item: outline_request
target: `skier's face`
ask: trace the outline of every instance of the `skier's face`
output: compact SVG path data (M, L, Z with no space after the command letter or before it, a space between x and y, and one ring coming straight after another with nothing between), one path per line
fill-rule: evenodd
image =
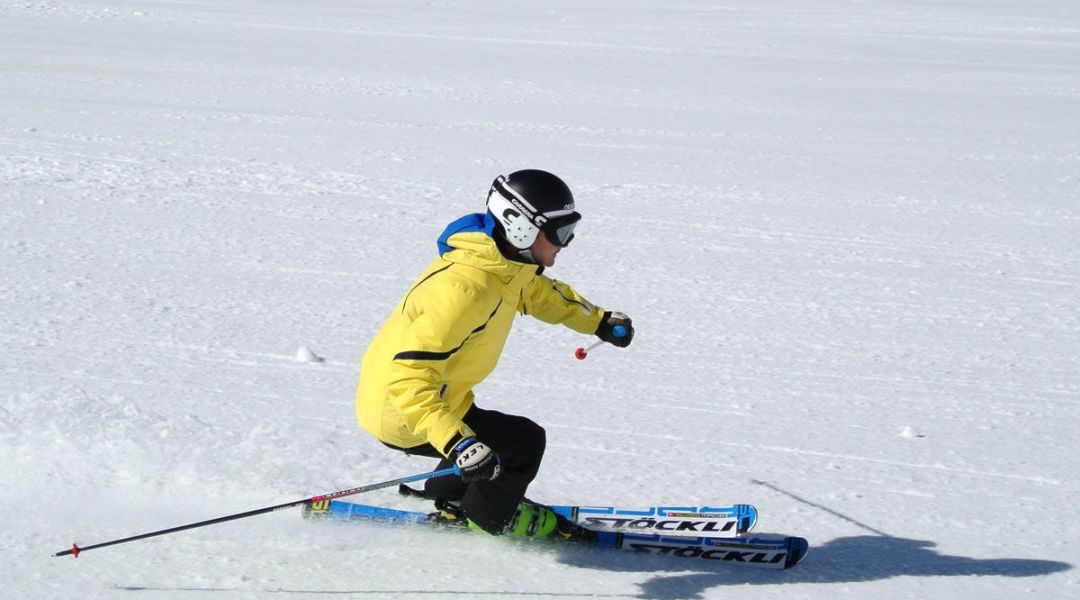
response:
M557 255L562 248L549 241L542 232L536 239L530 248L532 256L537 263L545 267L550 267L554 265Z

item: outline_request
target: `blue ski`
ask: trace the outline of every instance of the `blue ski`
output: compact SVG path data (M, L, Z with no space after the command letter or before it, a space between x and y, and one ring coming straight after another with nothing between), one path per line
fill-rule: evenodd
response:
M735 504L726 506L676 505L663 505L639 508L603 506L547 505L561 516L592 531L607 531L623 533L656 533L660 535L681 535L712 538L734 538L748 533L756 524L758 513L754 506L747 504ZM399 486L399 493L408 497L424 498L423 492L403 484Z
M600 530L594 531L596 538L591 540L578 540L596 548L620 550L644 554L713 561L742 566L771 569L785 569L795 566L806 556L809 546L805 539L791 536L748 536L725 539L712 537L644 534ZM326 519L349 521L380 521L384 522L460 526L457 522L448 522L437 513L429 514L417 511L400 510L333 500L309 503L303 507L304 517L310 519Z
M757 520L757 509L748 503L735 505L715 507L691 505L680 506L672 505L641 508L629 508L609 506L575 506L557 505L550 507L563 516L590 530L629 533L655 533L661 535L690 536L708 538L732 538L739 537L753 529Z

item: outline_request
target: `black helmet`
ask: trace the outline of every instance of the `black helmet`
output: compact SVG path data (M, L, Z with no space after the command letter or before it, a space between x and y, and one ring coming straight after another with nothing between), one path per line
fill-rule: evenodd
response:
M519 250L528 249L542 230L548 240L559 246L566 246L573 238L573 229L582 216L575 211L574 198L568 186L558 177L546 171L529 169L512 172L508 177L498 176L492 184L487 201L487 208L497 222L499 232L506 241Z

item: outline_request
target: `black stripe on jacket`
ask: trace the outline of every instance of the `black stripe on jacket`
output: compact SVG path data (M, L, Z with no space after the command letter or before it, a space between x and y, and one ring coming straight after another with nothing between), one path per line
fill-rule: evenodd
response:
M395 355L393 360L426 360L437 361L446 360L463 347L468 340L474 335L484 330L502 305L503 301L500 297L499 302L484 323L470 332L462 343L452 350L442 352L438 352L414 350L401 352Z
M410 295L421 285L436 275L452 267L454 263L451 263L446 266L439 269L433 272L413 286L406 295L402 303L402 308L401 312L404 313Z

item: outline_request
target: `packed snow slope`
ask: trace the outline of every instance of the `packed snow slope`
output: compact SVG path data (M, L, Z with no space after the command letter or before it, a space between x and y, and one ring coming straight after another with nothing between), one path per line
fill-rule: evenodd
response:
M1080 451L1080 12L1073 0L685 1L526 2L5 0L0 6L0 566L5 598L471 598L1080 598ZM550 447L530 497L551 502L609 504L753 502L762 510L759 531L805 535L815 548L792 572L765 572L401 527L303 522L292 510L62 558L55 551L429 470L432 462L393 453L361 431L352 416L360 356L379 325L435 252L435 239L449 220L481 209L489 183L498 174L529 166L555 171L573 187L585 219L552 273L601 305L632 314L639 334L630 349L599 348L581 362L572 353L589 338L522 317L495 374L476 391L482 407L529 415L547 428ZM384 490L359 498L383 506L421 507Z

